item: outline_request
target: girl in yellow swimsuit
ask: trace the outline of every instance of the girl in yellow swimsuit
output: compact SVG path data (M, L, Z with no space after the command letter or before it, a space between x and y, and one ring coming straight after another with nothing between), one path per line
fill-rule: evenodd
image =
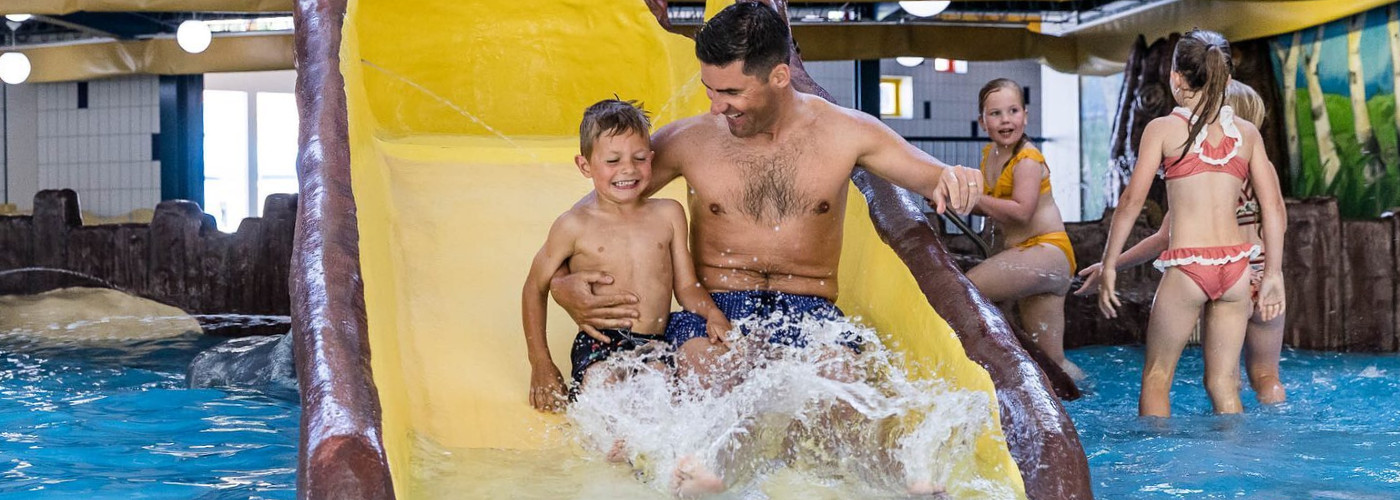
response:
M978 201L975 211L995 221L1002 249L968 272L967 276L980 291L995 303L1016 301L1022 326L1044 352L1074 378L1083 379L1083 371L1065 358L1063 348L1064 300L1077 263L1051 190L1048 167L1042 154L1027 141L1025 134L1027 118L1022 88L1010 79L996 79L985 85L979 93L979 122L993 140L983 150L981 168L985 176L986 195Z

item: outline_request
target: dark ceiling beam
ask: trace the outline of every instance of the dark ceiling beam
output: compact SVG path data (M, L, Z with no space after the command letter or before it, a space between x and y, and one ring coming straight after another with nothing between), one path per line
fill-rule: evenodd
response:
M88 33L100 33L104 36L128 40L148 35L173 32L176 26L168 24L155 17L138 13L78 12L59 16L44 16L47 22Z
M97 37L108 38L124 38L116 34L106 31L82 24L76 23L65 19L61 16L53 16L35 15L33 21L46 23L55 26Z

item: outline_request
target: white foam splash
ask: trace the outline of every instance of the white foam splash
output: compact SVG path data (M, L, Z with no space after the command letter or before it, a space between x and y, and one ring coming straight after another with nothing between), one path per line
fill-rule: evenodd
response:
M902 492L909 483L922 482L990 493L991 483L972 477L960 485L949 484L954 467L973 456L976 439L990 423L990 397L983 392L954 389L941 379L908 378L902 356L884 348L873 330L847 321L800 320L796 325L811 337L806 349L767 343L768 332L784 318L736 320L735 326L754 333L731 340L733 350L718 360L728 373L743 373L728 392L701 389L695 380L677 380L669 369L657 369L650 351L612 356L600 366L622 380L589 384L567 412L575 434L586 449L603 456L619 441L625 443L625 455L638 471L638 477L660 491L670 491L673 470L681 457L692 456L721 475L734 494L757 491L766 480L795 471L808 480L841 482L866 496ZM838 341L852 332L864 339L863 354L854 355Z

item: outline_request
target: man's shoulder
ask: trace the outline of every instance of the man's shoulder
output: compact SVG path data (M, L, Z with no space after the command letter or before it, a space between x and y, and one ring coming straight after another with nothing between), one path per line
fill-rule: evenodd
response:
M706 114L701 114L672 122L659 128L653 135L653 143L669 143L674 144L683 143L709 133L715 129L716 122L713 116Z
M866 113L828 101L818 96L803 93L803 104L802 109L815 124L831 127L841 130L860 129L879 123L878 119Z

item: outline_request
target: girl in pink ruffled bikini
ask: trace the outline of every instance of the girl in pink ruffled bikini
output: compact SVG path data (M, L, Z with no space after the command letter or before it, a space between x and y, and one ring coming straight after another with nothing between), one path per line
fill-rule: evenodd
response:
M1170 417L1170 388L1178 359L1204 306L1207 325L1204 332L1205 384L1216 413L1241 413L1239 361L1247 319L1252 315L1249 263L1262 249L1244 239L1237 228L1236 207L1243 182L1251 181L1261 203L1265 257L1263 276L1257 288L1259 308L1265 322L1283 313L1285 301L1281 267L1285 215L1277 182L1255 125L1235 118L1232 108L1222 103L1232 69L1229 44L1219 33L1195 29L1182 37L1175 48L1170 88L1179 106L1168 116L1154 119L1144 131L1134 172L1114 214L1103 261L1099 302L1102 313L1114 318L1119 302L1114 292L1117 261L1160 165L1167 187L1171 233L1169 248L1159 256L1155 266L1164 271L1149 320L1139 415Z

